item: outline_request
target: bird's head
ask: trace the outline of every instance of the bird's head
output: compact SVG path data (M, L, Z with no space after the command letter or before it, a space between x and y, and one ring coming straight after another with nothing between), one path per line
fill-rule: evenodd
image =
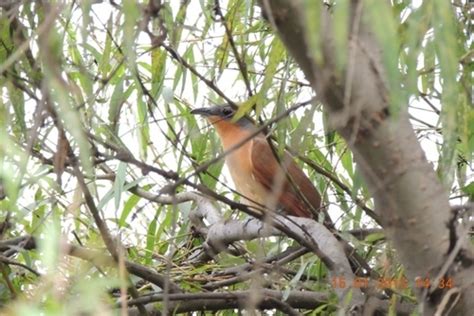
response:
M218 105L214 106L194 109L189 113L206 117L209 122L214 125L217 129L222 128L229 127L232 125L242 128L250 128L254 126L253 122L245 116L236 120L234 118L235 113L237 112L232 106L228 105Z
M218 105L210 107L193 109L190 113L204 116L214 126L222 141L224 148L225 149L240 142L241 139L246 137L256 129L256 127L248 117L243 117L236 120L234 117L237 111L231 105Z

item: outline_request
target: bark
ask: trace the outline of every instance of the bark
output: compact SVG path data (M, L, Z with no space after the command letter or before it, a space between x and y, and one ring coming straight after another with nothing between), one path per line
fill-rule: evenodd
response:
M447 191L441 184L424 154L408 119L406 107L400 109L400 113L391 113L392 106L389 102L389 89L381 59L382 53L374 35L364 21L364 8L360 1L351 1L349 41L346 67L341 71L336 67L334 37L330 13L323 7L320 13L319 29L310 29L302 0L259 0L264 15L280 37L290 53L299 65L323 104L334 127L347 141L375 202L375 210L381 219L386 235L396 249L410 282L414 282L418 278L429 278L431 282L452 277L459 292L433 289L429 291L416 291L425 315L431 315L442 310L446 313L452 306L451 314L468 315L474 310L474 274L472 250L466 241L458 248L456 258L446 266L447 259L462 235L455 226L456 221L451 220ZM322 58L318 58L313 43L319 39Z
M330 276L329 280L336 278L343 278L347 284L354 284L356 277L352 271L349 262L341 245L331 232L323 225L310 219L295 217L286 217L277 215L276 220L301 236L309 242L316 243L324 256L332 261L332 266L328 268ZM251 218L244 221L239 220L216 223L210 227L206 239L205 247L210 248L218 252L224 249L233 242L244 240L252 240L258 238L281 235L283 233L271 225L254 218ZM335 286L334 290L341 301L351 292L354 306L362 303L364 299L360 289L352 286L348 286L339 288Z

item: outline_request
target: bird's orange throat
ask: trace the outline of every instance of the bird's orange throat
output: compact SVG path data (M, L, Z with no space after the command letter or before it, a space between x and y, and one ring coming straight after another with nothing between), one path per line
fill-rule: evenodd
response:
M248 130L239 126L235 123L228 120L223 120L222 118L214 116L210 116L208 119L210 123L214 125L215 128L221 139L223 146L224 150L225 150L241 142L245 138L249 136L251 132Z

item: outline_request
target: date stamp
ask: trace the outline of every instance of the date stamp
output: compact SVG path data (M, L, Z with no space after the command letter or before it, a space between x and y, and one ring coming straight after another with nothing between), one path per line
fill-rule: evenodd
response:
M331 278L331 286L334 288L339 288L341 289L350 287L355 288L365 288L369 287L370 282L380 289L406 289L410 287L410 283L408 279L404 277L398 278L390 278L382 277L376 280L372 280L367 277L357 277L349 281L345 277L341 276L336 276ZM420 289L430 288L434 282L431 278L428 277L424 278L416 278L413 283L414 287ZM440 289L450 289L454 286L452 278L446 277L448 278L441 278L436 286Z

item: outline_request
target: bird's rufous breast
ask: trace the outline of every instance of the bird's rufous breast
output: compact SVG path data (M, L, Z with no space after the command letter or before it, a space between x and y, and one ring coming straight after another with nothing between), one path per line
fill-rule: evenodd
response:
M257 205L260 210L265 203L268 192L255 178L252 172L251 154L252 144L252 139L242 143L246 138L250 137L251 131L241 127L234 123L226 120L214 121L210 119L217 131L221 139L224 151L227 151L235 146L239 146L226 156L226 162L237 191L243 196L242 202L251 205ZM255 136L259 137L260 135Z

